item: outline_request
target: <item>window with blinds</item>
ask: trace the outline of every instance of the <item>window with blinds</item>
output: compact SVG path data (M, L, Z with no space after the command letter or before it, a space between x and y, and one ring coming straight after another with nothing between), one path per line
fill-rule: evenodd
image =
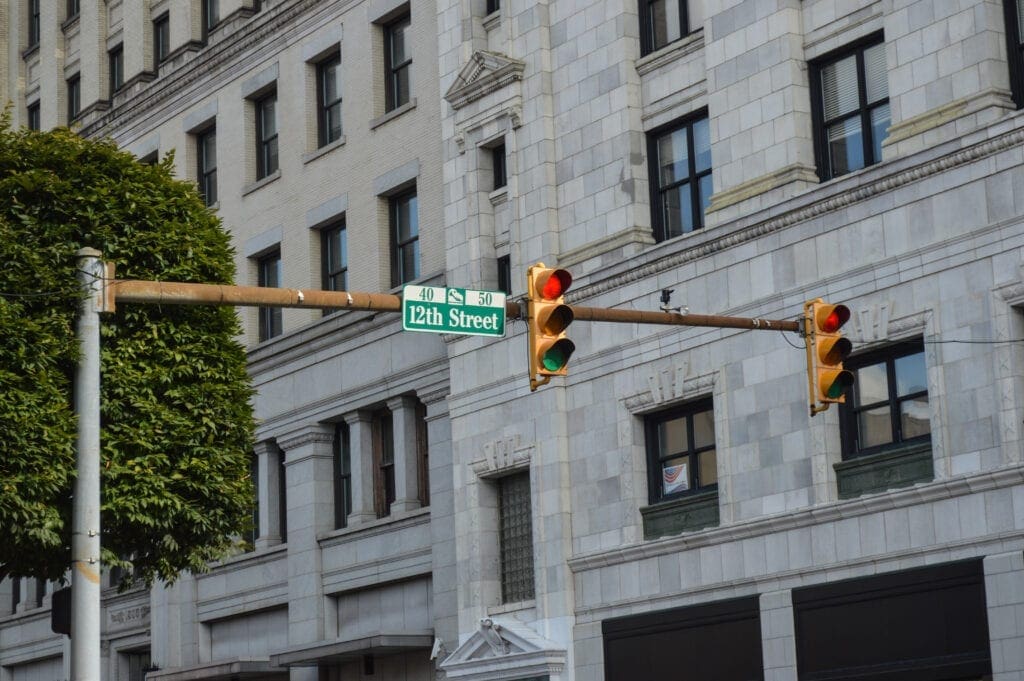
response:
M821 179L831 179L879 162L882 156L881 145L887 135L890 122L890 112L885 47L880 36L874 36L871 43L863 44L815 64L813 89L815 93L813 103L818 151L818 168Z

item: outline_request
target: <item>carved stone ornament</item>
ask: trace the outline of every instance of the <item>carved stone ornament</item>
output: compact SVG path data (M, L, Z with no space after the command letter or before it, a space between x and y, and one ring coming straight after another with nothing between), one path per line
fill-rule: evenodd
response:
M482 680L520 679L533 677L558 675L563 671L567 655L565 647L542 637L524 624L511 619L501 620L487 618L481 620L479 629L440 664L440 669L444 671L447 679Z
M468 62L460 71L454 82L445 94L445 98L454 108L458 109L491 93L515 81L521 80L525 66L524 62L493 52L480 50L473 53Z
M484 478L500 476L512 471L529 467L533 445L521 445L518 434L514 436L498 439L484 445L484 458L470 463L471 470L479 477Z

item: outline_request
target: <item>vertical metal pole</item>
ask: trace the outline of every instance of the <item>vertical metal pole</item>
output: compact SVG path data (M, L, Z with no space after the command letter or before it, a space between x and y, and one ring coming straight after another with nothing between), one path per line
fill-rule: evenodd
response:
M99 317L103 272L100 252L89 247L77 251L79 282L85 295L81 301L76 329L81 355L74 377L74 405L77 418L76 477L73 491L72 536L71 681L100 681L100 359L100 326Z

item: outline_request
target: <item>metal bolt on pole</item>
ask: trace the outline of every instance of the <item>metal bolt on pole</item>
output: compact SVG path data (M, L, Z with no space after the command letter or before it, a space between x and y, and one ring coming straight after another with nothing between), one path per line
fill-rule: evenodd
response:
M79 309L76 332L81 354L74 376L74 403L77 416L76 475L73 491L72 532L71 681L100 681L100 325L99 316L104 270L100 252L89 247L78 250L78 279L84 293Z

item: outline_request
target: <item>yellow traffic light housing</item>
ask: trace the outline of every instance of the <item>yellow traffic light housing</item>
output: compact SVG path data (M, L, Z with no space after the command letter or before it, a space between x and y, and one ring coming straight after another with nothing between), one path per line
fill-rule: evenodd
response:
M811 416L826 410L831 403L845 403L844 393L854 382L853 373L843 368L843 362L852 351L852 342L841 335L840 328L851 318L848 306L830 304L818 298L804 304L805 340L807 361L809 396Z
M567 376L566 365L575 348L574 343L566 337L565 331L574 319L572 308L564 303L564 293L571 287L572 277L569 271L545 267L542 262L528 268L527 276L528 318L528 343L530 382L531 391L549 382L551 376Z

